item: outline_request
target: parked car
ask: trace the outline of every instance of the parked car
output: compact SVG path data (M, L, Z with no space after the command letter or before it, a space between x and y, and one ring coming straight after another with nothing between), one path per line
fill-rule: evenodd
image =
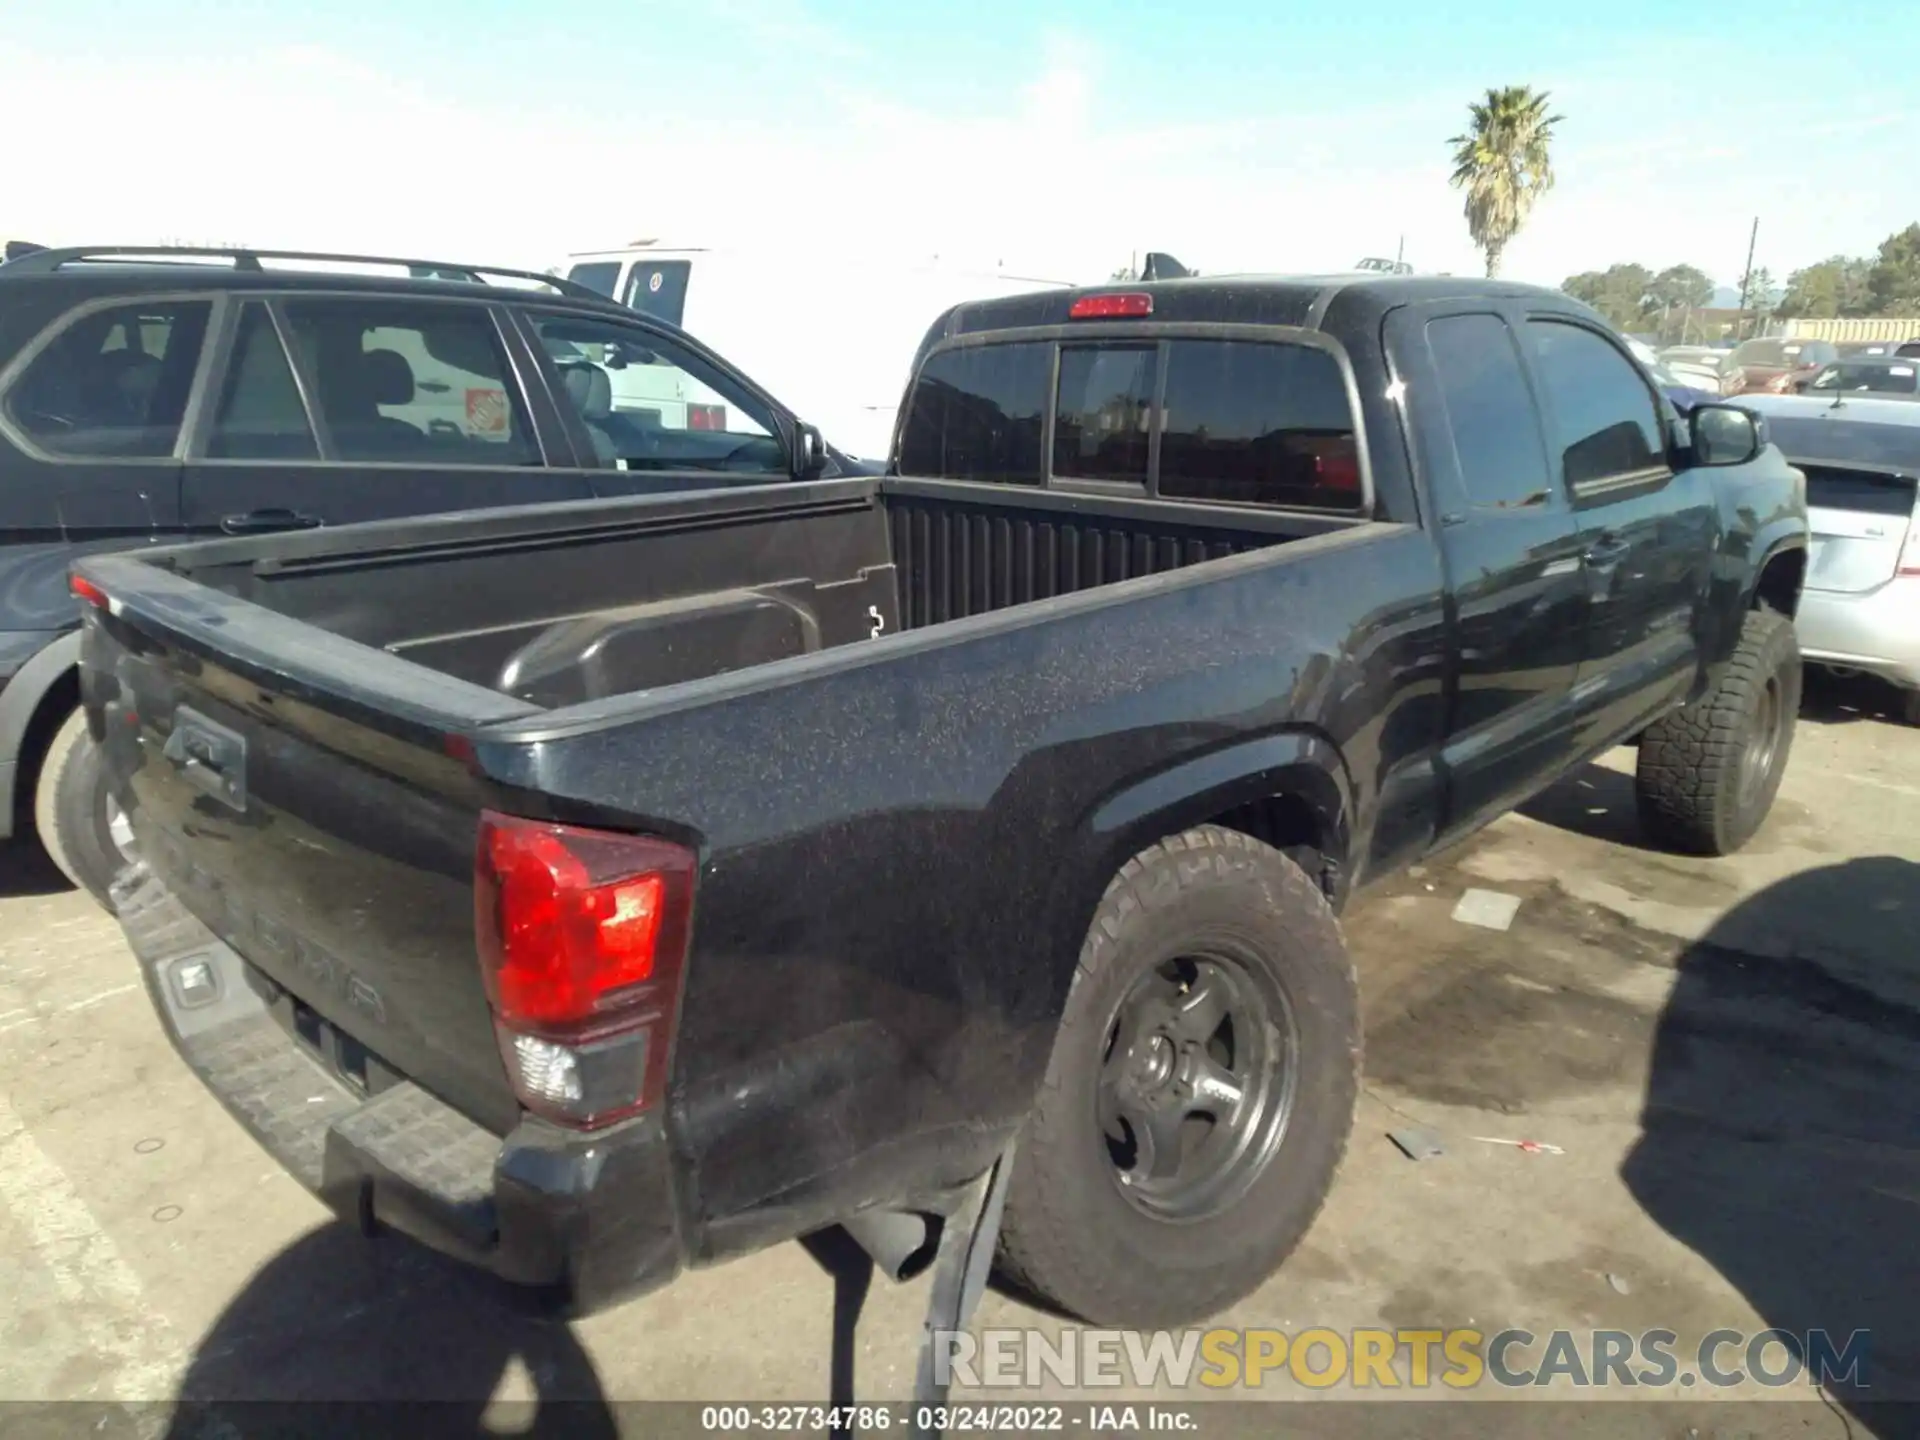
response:
M1804 594L1796 623L1803 655L1842 673L1866 672L1892 683L1900 692L1900 714L1910 724L1920 725L1920 517L1915 498L1920 486L1920 407L1882 398L1847 398L1839 406L1824 398L1768 396L1741 402L1766 418L1769 434L1785 455L1805 474L1812 532Z
M802 257L785 239L759 248L675 248L649 242L620 249L576 253L564 265L567 278L631 307L686 329L816 420L844 451L883 462L892 444L898 402L925 318L953 304L1061 287L1066 282L936 261L917 263L861 254L844 246L828 254ZM678 415L695 403L695 424L721 423L709 397L686 392L672 374L637 365L612 376L615 411Z
M1717 391L1687 383L1664 362L1656 361L1650 371L1662 392L1682 414L1688 413L1697 405L1716 402L1720 398Z
M1920 361L1884 357L1840 360L1824 367L1798 387L1800 393L1844 395L1863 393L1894 399L1920 400Z
M1667 366L1652 345L1634 336L1624 336L1629 352L1648 372L1661 392L1684 414L1698 404L1715 401L1719 398L1717 390L1709 390L1688 385Z
M1837 346L1840 359L1877 358L1920 358L1920 335L1910 340L1880 340L1842 343Z
M891 473L212 540L78 562L72 587L86 605L84 694L142 856L115 892L161 1022L184 1058L279 1159L338 1208L590 1309L703 1265L840 1222L893 1274L935 1255L934 1304L952 1327L970 1261L994 1253L1032 1290L1096 1322L1151 1327L1205 1316L1255 1288L1299 1241L1326 1196L1351 1126L1362 1035L1355 979L1334 915L1356 890L1473 831L1626 737L1641 737L1636 784L1649 837L1701 853L1738 850L1768 814L1792 743L1800 673L1792 629L1808 531L1800 479L1741 409L1703 404L1682 424L1598 315L1555 291L1479 280L1236 278L1069 291L958 306L934 323L915 356ZM562 297L514 305L514 329L634 350L679 343L660 321ZM767 457L801 478L818 470L807 426L769 410ZM551 350L527 344L529 390L569 392Z
M782 412L726 362L671 330L632 362L706 387L734 417L725 432L692 432L670 419L645 432L606 412L606 368L583 366L572 340L605 332L520 321L525 306L553 295L546 276L365 257L170 250L37 250L0 268L0 675L0 838L32 828L67 876L102 899L130 852L131 833L113 801L78 707L79 617L66 588L66 568L76 556L196 537L267 532L489 506L620 495L785 475L789 442L768 428ZM534 354L552 357L560 389L548 390ZM430 269L475 283L406 277ZM263 270L268 265L315 267L330 274ZM830 471L857 468L831 451Z
M1657 356L1682 385L1719 395L1726 351L1709 346L1693 346L1680 345L1661 348Z
M1838 358L1837 349L1832 342L1808 339L1755 339L1743 342L1732 351L1721 372L1722 395L1731 396L1752 393L1792 393L1798 384Z

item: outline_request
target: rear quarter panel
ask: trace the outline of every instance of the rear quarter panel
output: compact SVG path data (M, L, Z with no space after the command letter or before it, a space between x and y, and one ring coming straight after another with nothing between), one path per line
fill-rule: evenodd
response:
M781 683L744 675L681 688L658 712L629 719L555 716L495 731L479 745L479 764L502 786L565 817L696 836L702 855L692 954L676 1046L672 1123L695 1181L693 1206L716 1254L792 1233L899 1194L903 1176L955 1181L979 1170L1022 1121L1043 1074L1087 921L1112 873L1143 844L1204 817L1202 798L1293 763L1332 764L1329 786L1367 824L1387 774L1432 752L1445 696L1438 561L1427 535L1409 526L1377 525L826 653L785 667Z

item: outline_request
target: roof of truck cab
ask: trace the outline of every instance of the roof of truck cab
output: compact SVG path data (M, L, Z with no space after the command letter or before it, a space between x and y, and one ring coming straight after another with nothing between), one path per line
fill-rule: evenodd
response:
M1313 327L1336 297L1355 296L1373 302L1381 312L1401 305L1467 298L1525 299L1580 313L1587 308L1558 290L1508 281L1463 277L1342 272L1323 274L1229 274L1135 283L1121 281L964 303L949 313L945 333L950 336L997 330L1065 325L1074 302L1087 294L1144 293L1153 298L1152 321L1194 323L1241 323Z

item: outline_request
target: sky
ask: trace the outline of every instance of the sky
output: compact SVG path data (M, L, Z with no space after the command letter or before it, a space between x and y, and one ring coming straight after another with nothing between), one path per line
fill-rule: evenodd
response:
M1756 216L1757 258L1778 277L1834 253L1870 254L1886 234L1920 219L1920 4L1912 0L1770 0L1754 7L1615 0L1561 10L1534 0L1381 0L1355 5L1238 0L1132 6L1097 0L904 5L873 0L722 0L557 6L514 0L326 0L325 5L7 0L0 30L0 117L6 140L0 235L57 243L190 241L413 254L543 269L570 252L651 238L678 245L772 245L786 252L934 256L1066 281L1094 281L1152 248L1202 271L1339 269L1399 249L1421 270L1478 273L1447 158L1471 100L1490 86L1527 83L1552 94L1557 182L1506 255L1505 274L1548 284L1617 262L1697 265L1722 285L1737 283Z

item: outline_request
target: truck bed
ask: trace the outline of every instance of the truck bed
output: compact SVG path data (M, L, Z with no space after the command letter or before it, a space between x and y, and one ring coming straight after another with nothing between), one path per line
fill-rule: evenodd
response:
M166 561L176 575L336 636L542 709L657 688L1138 578L1285 542L1354 522L1092 496L1025 494L1007 488L909 479L858 479L615 503L594 502L353 527L348 531L201 545L172 552Z
M290 1167L343 1166L321 1189L346 1195L374 1172L380 1215L450 1194L438 1159L370 1152L352 1117L396 1111L476 1166L453 1190L493 1199L434 1209L496 1271L551 1278L549 1250L514 1237L498 1186L573 1184L549 1162L560 1140L517 1103L476 959L475 846L482 810L657 836L701 857L666 1116L644 1115L632 1142L666 1208L650 1216L644 1279L801 1232L897 1194L903 1174L936 1186L977 1175L1022 1113L1067 973L1050 964L1134 825L1115 788L1242 738L1246 764L1340 766L1327 742L1290 724L1294 706L1359 705L1367 692L1340 654L1362 611L1360 664L1415 675L1433 666L1432 642L1407 616L1437 616L1439 575L1425 535L1409 525L885 477L528 508L208 543L84 561L75 576L94 591L83 647L83 691L140 845L159 939L135 943L164 1014L181 945L219 970L223 1010L171 1019L176 1042L203 1075L272 1050L269 1032L300 1052L272 1073L315 1077L329 1103L269 1114L213 1081ZM990 852L1007 882L988 897L946 882L947 867ZM595 1282L618 1288L644 1278L613 1266ZM1435 696L1396 724L1432 724ZM1295 539L1292 565L1261 561ZM1359 708L1334 733L1372 723Z

